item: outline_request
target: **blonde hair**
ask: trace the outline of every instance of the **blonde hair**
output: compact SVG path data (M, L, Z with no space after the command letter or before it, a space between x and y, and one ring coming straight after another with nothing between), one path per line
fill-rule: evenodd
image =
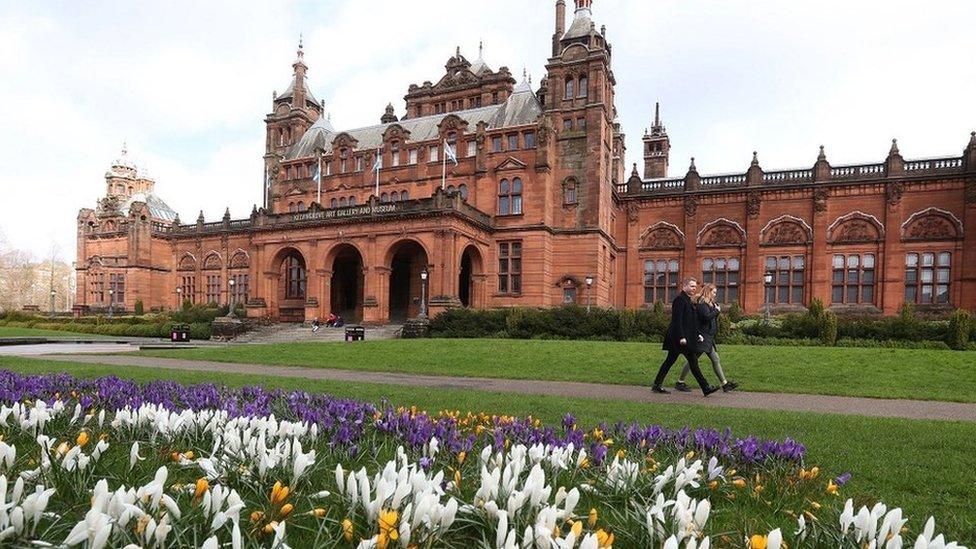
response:
M694 297L696 302L708 301L710 303L714 303L717 295L717 288L714 284L706 283L700 286Z

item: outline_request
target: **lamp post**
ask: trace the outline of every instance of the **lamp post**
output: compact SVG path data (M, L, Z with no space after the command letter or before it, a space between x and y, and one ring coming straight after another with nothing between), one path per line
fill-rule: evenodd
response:
M592 275L588 275L585 277L586 291L587 312L589 315L591 308L591 289L594 279Z
M109 313L108 317L111 318L113 317L114 309L114 289L110 288L108 292L109 294L110 300Z
M235 300L234 289L236 282L234 278L230 277L228 281L228 285L229 287L228 291L230 295L229 303L230 303L228 312L227 317L232 318L235 316Z
M425 269L420 272L421 282L421 297L419 317L422 318L426 318L427 316L426 291L429 272Z
M55 313L55 303L56 291L52 289L51 291L50 289L50 299L51 297L50 304L51 304L50 309L50 317L54 319Z
M181 300L182 292L182 287L178 286L177 286L176 290L177 300L177 304L175 308L177 310L179 310L182 306L182 298Z
M773 281L773 273L767 270L764 275L764 323L769 324L771 318L770 311L770 288Z

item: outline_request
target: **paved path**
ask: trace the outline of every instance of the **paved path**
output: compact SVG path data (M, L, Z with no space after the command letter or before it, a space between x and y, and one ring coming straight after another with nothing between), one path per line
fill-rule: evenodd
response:
M653 394L648 387L572 382L452 377L331 369L219 362L118 355L108 356L69 355L46 355L52 360L148 368L264 375L278 377L342 381L449 389L469 389L534 395L593 398L654 403L674 403L750 409L829 413L896 418L971 421L976 422L976 404L792 394L735 392L731 393L719 392L705 399L698 393L661 395Z

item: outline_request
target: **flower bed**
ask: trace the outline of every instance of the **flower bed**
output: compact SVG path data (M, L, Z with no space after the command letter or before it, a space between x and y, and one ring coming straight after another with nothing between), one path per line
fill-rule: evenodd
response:
M546 425L535 419L452 412L432 414L309 393L158 382L141 385L115 378L77 379L67 375L25 376L3 371L0 382L0 543L13 546L42 543L95 547L231 546L402 547L689 547L728 546L779 547L785 537L790 547L832 545L899 547L906 534L900 510L877 505L855 511L851 501L844 505L836 495L847 478L828 479L803 463L804 447L796 442L736 438L729 432L620 424L583 429L570 414L558 425ZM920 535L925 547L938 542L931 521Z

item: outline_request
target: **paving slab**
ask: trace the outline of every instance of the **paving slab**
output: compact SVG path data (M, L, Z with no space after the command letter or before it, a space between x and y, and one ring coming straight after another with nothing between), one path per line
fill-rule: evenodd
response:
M541 396L575 397L665 404L669 403L731 408L823 413L894 418L976 422L976 404L928 401L797 394L747 392L717 393L705 398L699 393L676 393L661 395L652 393L650 387L640 386L551 381L455 377L332 369L176 359L123 355L100 356L66 354L43 356L55 360L89 364L102 364L159 369L230 373L304 379L327 380L448 389L467 389Z

